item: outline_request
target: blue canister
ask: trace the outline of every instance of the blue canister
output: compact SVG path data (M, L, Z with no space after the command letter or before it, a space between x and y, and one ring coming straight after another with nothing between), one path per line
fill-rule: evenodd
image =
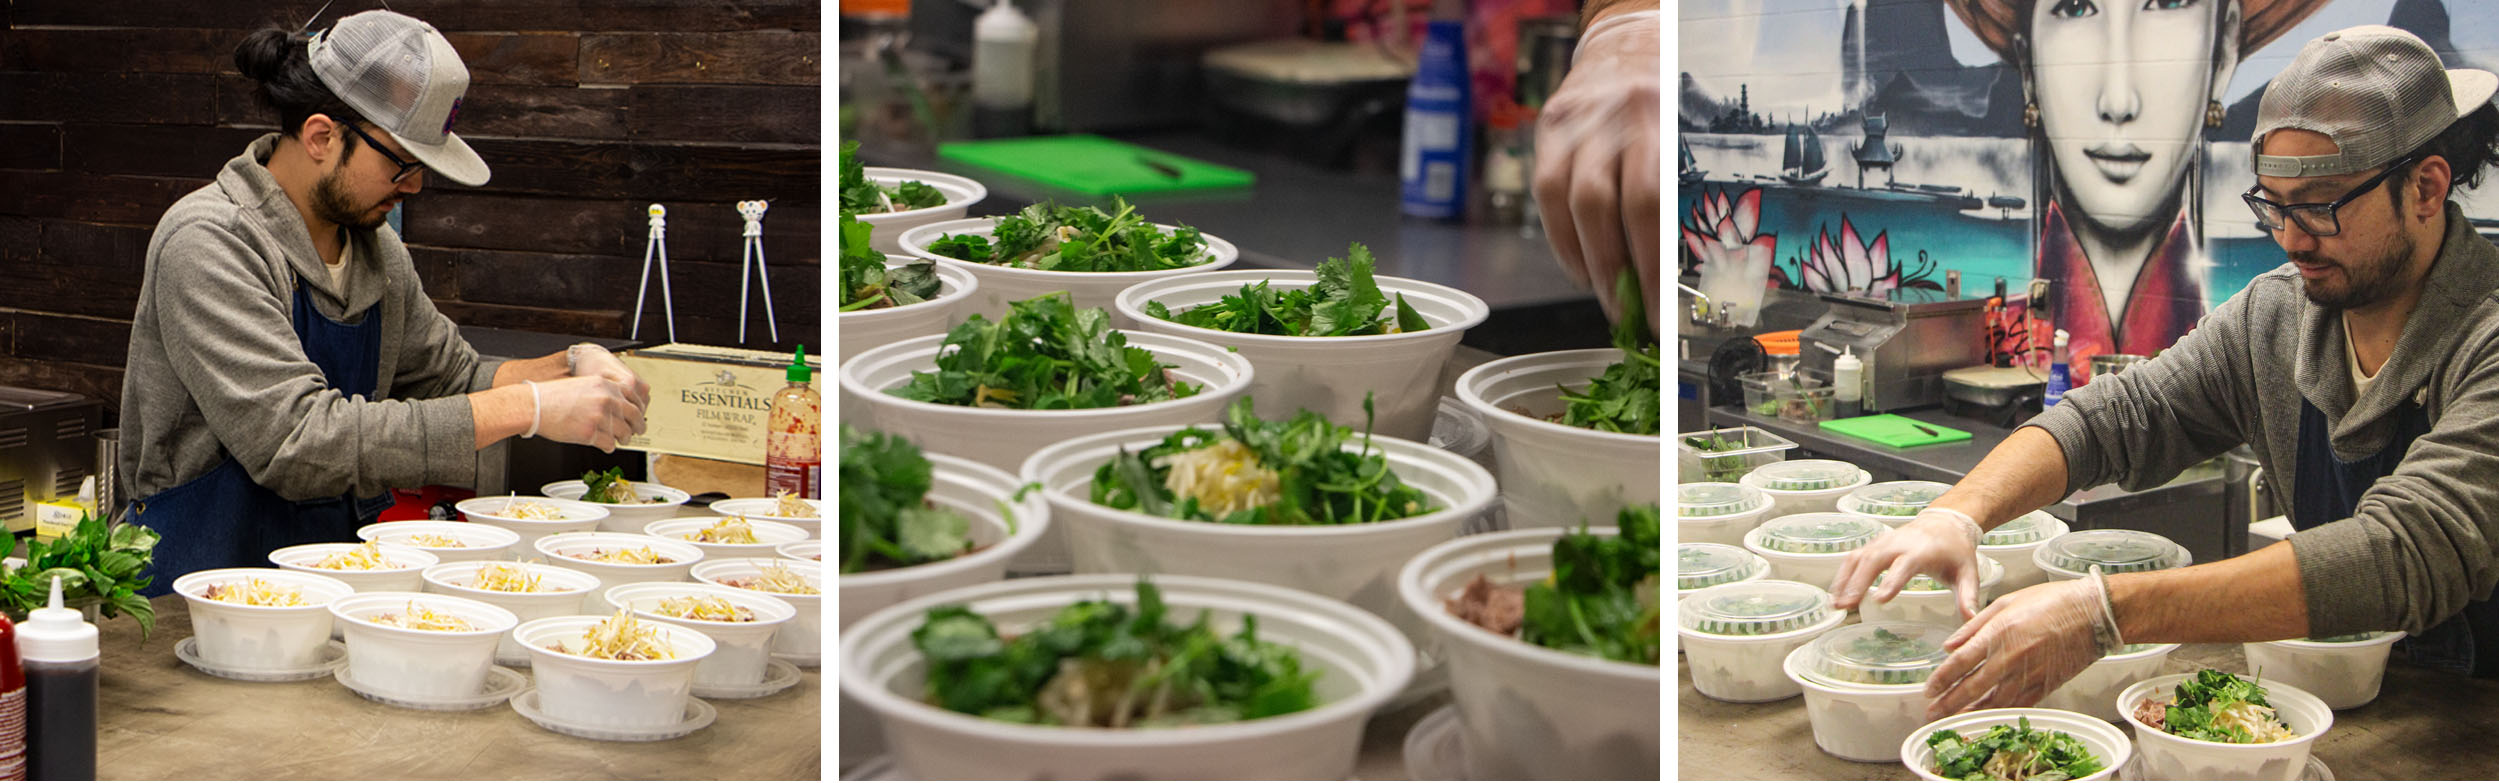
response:
M1409 86L1400 161L1401 211L1407 215L1436 219L1462 218L1466 195L1469 136L1469 82L1462 22L1457 20L1430 20L1416 71Z

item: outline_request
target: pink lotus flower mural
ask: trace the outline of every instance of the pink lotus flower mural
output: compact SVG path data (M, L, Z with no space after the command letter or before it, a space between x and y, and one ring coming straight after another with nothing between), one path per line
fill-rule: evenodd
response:
M1939 285L1927 279L1937 265L1923 250L1918 252L1918 267L1911 271L1891 258L1887 232L1878 231L1871 242L1863 242L1850 219L1843 214L1840 234L1835 240L1828 231L1827 225L1817 231L1817 238L1810 246L1808 259L1799 265L1797 287L1817 292L1838 292L1857 291L1879 297L1903 287L1939 289Z
M1700 290L1729 315L1730 323L1739 326L1754 326L1765 290L1772 285L1777 239L1775 235L1758 233L1760 218L1760 190L1756 187L1730 200L1725 190L1705 191L1692 208L1688 223L1680 228L1689 259L1700 276Z

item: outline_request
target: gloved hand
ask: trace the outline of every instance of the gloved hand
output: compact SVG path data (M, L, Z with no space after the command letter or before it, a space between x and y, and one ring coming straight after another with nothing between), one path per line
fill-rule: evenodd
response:
M568 375L572 377L598 376L607 378L623 386L628 396L638 408L647 408L649 397L649 386L605 348L592 343L577 343L567 350Z
M1533 187L1540 214L1561 265L1578 286L1593 286L1609 321L1621 315L1611 284L1626 264L1635 266L1642 291L1651 299L1647 312L1651 332L1657 331L1663 298L1659 275L1660 209L1660 12L1652 10L1611 14L1593 24L1583 33L1567 76L1542 109L1535 132L1536 164Z
M1923 692L1931 699L1926 716L1931 720L1969 710L2033 705L2120 644L2105 598L2105 581L2095 571L2083 579L2054 581L2024 589L2000 599L1946 640L1945 647L1953 652L1932 675Z
M1976 546L1983 536L1978 524L1966 514L1955 510L1930 506L1910 522L1883 534L1848 556L1830 587L1837 609L1856 609L1867 597L1867 590L1880 575L1884 583L1874 587L1871 601L1890 602L1916 574L1927 574L1956 591L1964 618L1976 616L1980 591Z
M621 439L645 431L644 408L632 399L624 385L603 376L593 375L534 383L537 428L536 436L564 443L590 446L611 453Z

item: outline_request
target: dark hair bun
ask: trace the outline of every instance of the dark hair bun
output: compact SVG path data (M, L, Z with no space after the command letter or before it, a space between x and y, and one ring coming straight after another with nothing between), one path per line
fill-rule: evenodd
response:
M235 65L242 74L257 81L267 82L279 79L290 56L301 47L294 35L281 29L267 28L250 33L237 47L234 54Z

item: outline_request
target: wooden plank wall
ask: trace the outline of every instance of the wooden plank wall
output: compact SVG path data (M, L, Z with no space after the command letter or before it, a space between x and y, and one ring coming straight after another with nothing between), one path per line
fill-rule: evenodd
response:
M489 186L469 189L437 178L403 204L404 234L429 293L446 315L463 324L610 337L627 335L646 241L646 205L665 203L678 336L683 341L778 350L824 344L819 292L821 4L810 0L394 0L389 7L435 24L461 52L473 78L458 130L494 168ZM232 65L232 49L249 30L266 24L301 25L321 0L0 0L0 306L0 384L69 390L102 398L116 411L146 245L155 221L172 201L207 182L224 162L277 122ZM760 301L751 306L746 343L736 341L742 228L733 201L772 199L764 227L780 341L767 340ZM658 286L653 284L641 337L664 339ZM382 6L365 0L337 0L322 19Z

